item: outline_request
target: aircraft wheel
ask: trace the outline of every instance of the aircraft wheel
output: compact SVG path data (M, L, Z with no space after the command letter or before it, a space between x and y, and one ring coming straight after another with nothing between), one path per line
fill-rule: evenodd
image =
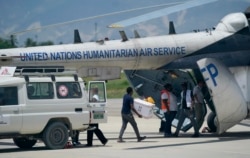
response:
M214 112L210 112L210 114L208 116L207 120L207 124L209 128L211 131L212 132L216 132L217 131L216 120L216 114Z

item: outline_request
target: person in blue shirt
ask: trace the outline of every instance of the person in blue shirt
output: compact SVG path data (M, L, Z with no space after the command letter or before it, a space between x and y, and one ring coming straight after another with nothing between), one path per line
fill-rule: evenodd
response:
M133 128L135 133L137 137L137 141L140 142L146 138L145 136L141 137L138 129L137 124L133 116L132 110L135 114L137 114L139 118L142 118L142 115L141 115L135 110L134 105L134 100L132 96L133 94L133 89L130 87L128 87L126 91L127 91L127 95L126 93L123 98L123 103L121 112L122 120L122 127L121 127L119 136L117 142L124 142L123 138L122 137L124 133L128 123L129 122Z

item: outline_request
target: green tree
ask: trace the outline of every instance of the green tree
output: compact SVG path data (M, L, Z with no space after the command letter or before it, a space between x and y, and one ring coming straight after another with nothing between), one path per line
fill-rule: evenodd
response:
M40 46L53 45L55 44L51 41L39 42L38 44L37 42L30 38L28 38L25 42L25 47L29 47Z
M0 38L0 49L15 48L16 46L15 45L15 41L16 41L14 37L15 36L11 37L11 39L6 39Z
M55 44L51 41L47 41L45 42L41 42L37 45L41 46L52 45L53 45Z
M0 49L14 48L18 47L16 45L17 41L14 35L11 35L10 39L4 39L0 37ZM43 46L49 45L53 45L55 44L51 41L40 42L38 43L31 38L27 38L25 42L25 47Z
M37 46L37 42L36 41L32 41L34 40L30 38L27 38L25 42L25 47L30 47Z

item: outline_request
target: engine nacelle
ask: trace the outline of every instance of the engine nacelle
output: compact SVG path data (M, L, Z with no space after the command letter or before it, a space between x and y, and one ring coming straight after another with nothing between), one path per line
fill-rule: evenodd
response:
M219 23L216 27L217 32L218 31L222 31L232 33L238 32L239 31L246 27L248 27L248 21L245 15L246 14L240 13L231 13L233 14L226 15Z

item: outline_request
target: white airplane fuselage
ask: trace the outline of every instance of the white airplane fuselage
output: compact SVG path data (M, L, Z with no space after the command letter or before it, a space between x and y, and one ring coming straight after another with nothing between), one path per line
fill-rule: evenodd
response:
M9 49L4 49L0 50L0 57L2 60L0 63L1 66L62 66L66 68L74 68L79 69L85 67L119 67L122 69L156 69L177 59L191 54L232 34L226 32L208 31L210 32L187 33L185 34L160 36L143 38L136 38L123 42L120 40L106 41L102 44L94 42L75 44L68 44L52 46L45 46L21 48Z
M1 58L0 66L57 66L61 66L65 68L72 68L79 69L89 67L118 67L125 70L128 69L156 69L183 57L191 55L212 45L218 46L217 50L211 49L204 50L206 54L214 53L221 49L221 51L227 52L236 47L228 46L229 45L239 45L231 42L223 41L228 45L218 43L235 34L249 25L246 16L242 13L233 13L224 17L217 26L215 30L209 30L201 32L196 32L181 34L168 35L151 37L130 39L125 41L117 40L98 42L92 42L76 44L69 44L50 46L44 46L23 48L5 49L0 50L0 60ZM244 36L232 41L247 40L242 42L246 44L249 37L248 35L246 39ZM243 51L240 46L236 51ZM249 46L243 49L249 50ZM228 47L227 50L223 48Z

